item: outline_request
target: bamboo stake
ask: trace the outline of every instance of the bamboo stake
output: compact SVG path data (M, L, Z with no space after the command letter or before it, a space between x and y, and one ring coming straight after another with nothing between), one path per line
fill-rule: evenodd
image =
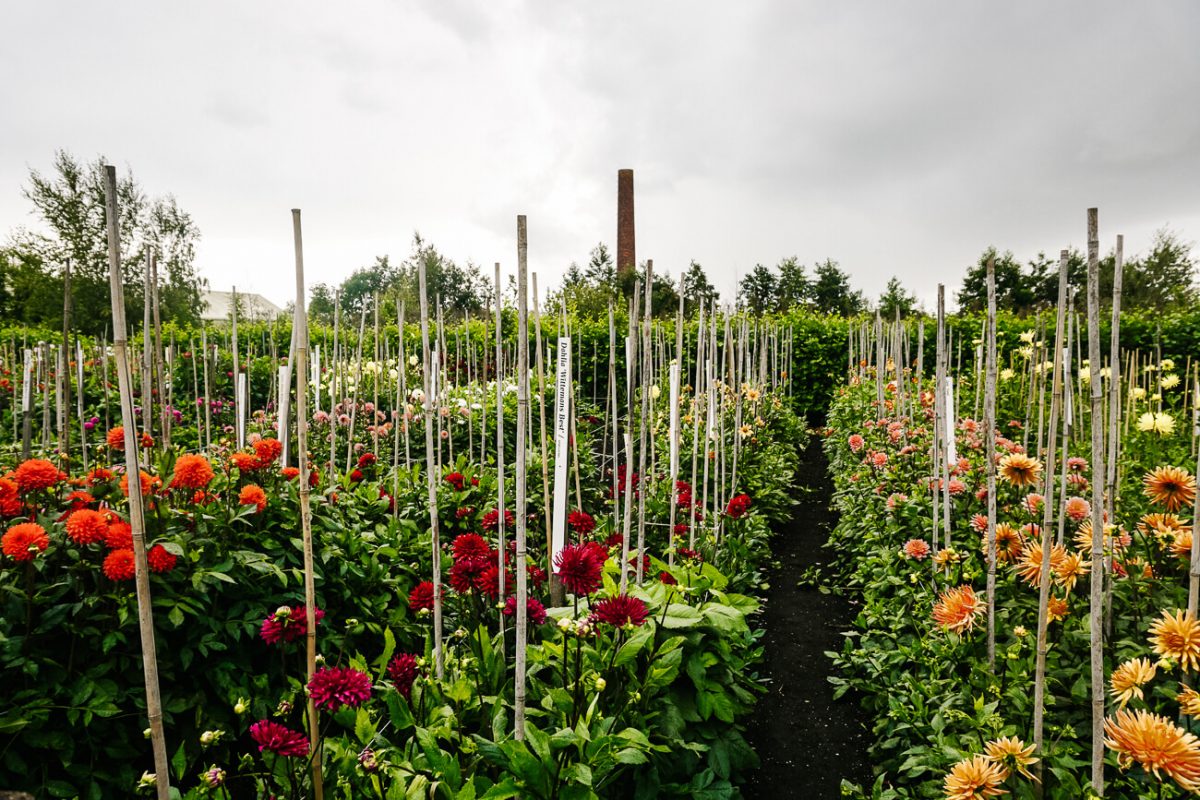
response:
M1035 752L1044 754L1045 667L1048 648L1048 603L1050 594L1052 537L1051 524L1053 520L1055 479L1054 470L1056 438L1055 433L1059 424L1059 409L1063 402L1063 349L1061 345L1066 322L1067 274L1068 252L1064 250L1060 252L1059 275L1059 287L1055 336L1053 376L1044 472L1045 478L1043 513L1043 523L1041 528L1042 564L1040 577L1035 672L1033 732ZM1039 761L1037 772L1040 779L1044 761Z
M1104 728L1105 694L1102 617L1105 570L1103 558L1104 524L1104 451L1103 386L1100 374L1098 209L1092 208L1087 210L1088 246L1087 314L1091 396L1091 450L1093 470L1091 516L1092 530L1090 598L1090 648L1092 723L1092 790L1101 798L1104 794Z
M983 403L985 448L987 467L987 647L989 670L995 672L995 633L997 542L996 464L995 455L997 356L996 347L996 295L994 258L989 258L987 262L987 316L985 325L984 344L986 349L985 382L985 394Z
M313 551L307 442L308 417L307 408L308 356L309 341L307 323L301 219L301 210L292 208L296 281L296 294L293 323L296 369L297 457L300 471L298 488L301 517L304 575L306 627L306 674L308 682L312 680L316 667L315 566ZM307 706L307 713L312 751L312 770L314 795L319 800L323 797L323 780L319 721L315 704L310 696Z
M639 424L639 475L642 482L646 484L638 494L638 543L636 557L636 581L640 585L644 579L645 539L645 505L648 486L646 469L647 441L650 413L649 399L652 375L651 327L652 313L653 261L647 259L646 266L645 308L642 331L641 375L639 381L641 392L641 418ZM627 487L632 482L627 480Z
M431 400L432 384L432 370L429 329L429 308L425 258L421 257L418 263L419 290L421 307L422 371L424 393L423 408L426 449L426 470L430 524L432 561L432 578L434 598L434 651L436 675L440 681L444 673L444 657L442 643L441 549L440 544L437 487L438 476L434 446L434 414Z
M132 379L127 351L125 312L123 291L115 166L104 165L105 205L112 315L114 328L113 350L116 362L125 442L125 463L129 489L129 512L135 563L135 580L148 716L155 769L157 800L168 800L170 793L170 776L162 718L149 572L145 543L145 524L138 458L139 451L133 400Z
M507 597L506 588L506 569L505 468L503 391L502 295L500 262L495 262L495 316L496 320L495 335L496 441L497 494L498 572L498 597ZM505 646L505 616L500 613L498 622L500 633L500 649L503 654Z
M59 350L61 363L58 371L59 385L58 395L60 411L59 420L59 460L64 471L69 471L70 452L70 422L69 417L71 394L70 360L69 339L72 312L71 263L69 257L64 263L64 295L62 337ZM82 414L80 414L81 436L83 435ZM83 387L81 382L78 390L82 396Z
M1106 509L1109 522L1116 524L1115 508L1118 486L1117 464L1120 445L1118 430L1121 405L1120 330L1120 314L1122 298L1123 266L1123 236L1118 234L1116 242L1113 288L1110 357L1109 445L1107 451L1107 498ZM1106 617L1106 630L1111 636L1112 628L1112 595L1113 583L1111 578L1115 549L1111 547L1108 565L1111 579L1107 582ZM1193 586L1200 575L1196 549L1200 544L1200 540L1194 535L1190 569L1197 575L1192 578ZM1194 593L1189 592L1189 609L1194 610ZM1194 513L1193 520L1197 519Z
M526 459L527 449L525 441L529 403L528 332L527 275L527 224L525 215L517 215L517 242L518 246L517 283L518 326L517 349L517 387L518 409L516 424L516 565L516 635L514 667L515 674L514 693L514 738L518 741L525 739L526 665L526 646L528 633L526 547L527 508L526 485Z

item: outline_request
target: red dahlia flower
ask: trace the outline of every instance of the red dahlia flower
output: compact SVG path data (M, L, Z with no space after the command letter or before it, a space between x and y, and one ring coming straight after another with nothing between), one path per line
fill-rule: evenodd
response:
M262 720L250 726L250 735L254 742L259 745L259 751L269 750L277 755L285 757L304 757L308 755L309 747L309 739L303 734L292 730L280 724L270 720Z
M102 569L107 578L116 582L134 579L136 573L133 549L121 548L110 552L103 562Z
M670 573L664 570L660 572L659 578L660 582L666 585L675 585L679 582Z
M599 621L618 627L622 627L627 625L640 626L644 623L648 615L648 611L644 602L639 599L622 593L612 597L606 598L597 603L593 609L592 616Z
M110 523L109 524L105 533L105 544L110 550L125 549L132 549L132 530L129 523L121 520Z
M579 509L571 511L567 518L568 523L575 533L581 537L589 535L595 529L596 525L594 518L589 514Z
M394 686L406 699L410 698L412 687L419 673L416 655L403 653L394 657L387 666L387 673Z
M453 557L456 561L467 560L488 559L491 555L491 549L485 540L477 534L468 533L457 536L454 540L452 546Z
M177 556L167 550L160 544L155 544L147 553L147 557L150 569L156 573L163 573L171 571L176 566L177 560Z
M357 462L357 466L361 469L365 469L376 464L377 460L376 455L370 452L362 453Z
M498 529L499 513L495 508L485 513L482 519L481 524L484 530L493 531ZM515 523L515 516L511 510L505 508L505 526L506 530L512 530Z
M139 475L141 490L141 494L144 496L150 495L159 479L153 477L146 472L139 470ZM121 479L120 486L122 491L125 496L129 496L129 486L128 475L124 474Z
M84 491L76 491L70 492L64 500L72 505L70 510L73 511L88 507L95 502L95 498L90 494Z
M307 685L311 699L318 708L332 712L338 711L343 705L356 709L369 699L372 687L370 675L350 667L333 667L317 670Z
M726 515L733 519L740 519L749 509L753 500L746 494L739 494L731 499L728 504L726 510Z
M410 610L414 611L427 610L432 610L434 606L434 588L432 582L426 581L422 581L411 590L408 600ZM442 590L444 600L444 586Z
M0 546L4 554L19 562L30 561L39 553L45 550L49 543L49 539L42 526L35 523L22 523L13 526L8 529L0 540Z
M555 559L556 572L568 592L577 595L585 595L596 591L601 583L601 576L607 553L602 547L593 543L586 543L565 546Z
M528 597L526 601L527 617L529 621L536 625L540 625L546 623L547 615L545 609L542 603L535 598ZM503 614L510 617L514 617L516 613L517 601L515 596L511 596L507 599Z
M304 638L307 633L307 622L306 607L303 605L293 606L290 610L285 606L279 608L275 614L266 618L261 627L260 636L267 644L290 643ZM314 615L316 623L320 624L325 614L323 610L314 607Z
M99 483L103 483L112 480L114 476L111 470L102 467L98 467L90 471L86 479L87 485L94 486Z
M444 476L444 480L453 486L456 491L463 491L465 484L465 478L461 473L453 472Z
M257 468L261 469L266 467L275 462L282 455L283 445L279 440L272 438L261 439L253 443L257 464Z

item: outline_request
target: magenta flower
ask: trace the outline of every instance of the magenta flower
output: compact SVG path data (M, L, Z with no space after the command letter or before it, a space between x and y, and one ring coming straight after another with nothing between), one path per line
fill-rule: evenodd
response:
M348 667L334 667L318 670L308 684L308 691L315 705L319 708L335 713L344 705L356 709L369 699L371 692L371 677L365 673Z
M526 603L528 620L537 626L545 623L547 616L545 609L542 603L535 598L528 597ZM516 616L516 596L508 596L503 614L510 617Z
M387 673L396 689L407 699L411 697L411 689L419 673L416 655L403 653L394 657L387 666Z
M622 627L626 625L641 626L645 621L648 615L648 611L644 602L637 598L622 594L600 600L594 607L592 615L596 620L618 627Z
M305 606L299 605L289 609L285 606L278 609L275 614L266 618L262 624L260 636L267 644L290 643L304 638L307 632L307 618ZM324 611L320 609L314 609L315 620L319 624L324 616Z
M259 751L269 750L277 755L287 757L304 757L308 755L309 747L309 741L306 736L273 721L264 719L250 726L250 735L254 742L259 745Z

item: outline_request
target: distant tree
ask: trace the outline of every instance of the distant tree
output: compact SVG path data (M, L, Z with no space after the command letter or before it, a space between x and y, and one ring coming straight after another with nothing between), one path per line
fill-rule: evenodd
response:
M777 300L778 282L777 277L771 269L761 264L757 264L750 272L741 279L738 288L738 302L742 308L756 314L763 314L775 308Z
M836 262L830 259L815 267L811 291L812 306L825 313L849 316L861 311L866 305L862 292L851 290L848 273L841 270Z
M1197 297L1196 282L1196 265L1191 255L1191 244L1180 240L1177 233L1164 228L1156 232L1150 252L1134 259L1125 265L1122 284L1123 307L1134 309L1161 309L1181 307L1195 301ZM1106 295L1111 298L1111 287Z
M778 309L782 311L795 307L806 305L811 301L813 286L805 270L796 257L792 256L781 260L777 267L779 273L777 285L776 301Z
M316 283L310 289L310 297L307 310L310 319L316 322L324 324L332 324L334 320L335 305L334 300L334 291L327 283Z
M884 292L879 299L879 312L884 319L895 319L898 312L901 317L906 317L912 314L916 307L917 297L904 289L897 277L893 276L889 281Z
M352 324L357 325L357 321L363 310L371 307L372 299L377 295L384 295L401 280L401 271L390 264L388 255L376 256L373 264L356 270L341 283L340 290L340 298L341 312ZM436 302L436 295L431 295L431 302Z
M616 273L615 265L610 252L604 242L599 242L592 250L589 255L589 260L586 270L586 277L593 284L603 286L614 286Z
M1044 256L1039 255L1040 262L1033 269L1033 275L1025 272L1010 250L998 255L996 248L990 246L981 255L978 261L968 269L956 297L960 310L979 312L987 309L987 286L986 277L988 260L994 258L997 307L1021 313L1027 313L1035 308L1049 268ZM1054 273L1055 299L1057 296L1057 262L1055 262Z
M11 236L10 251L20 252L24 270L40 263L45 280L58 280L59 301L55 310L43 309L45 316L29 321L56 327L61 324L61 278L66 261L71 262L73 299L76 310L75 325L82 332L96 335L111 327L111 308L108 272L103 157L85 164L61 149L55 153L49 174L31 168L24 192L44 226L43 230L16 229ZM127 169L119 176L117 186L126 316L132 322L142 319L145 262L151 246L159 253L160 307L164 321L194 322L198 317L199 295L202 285L194 270L194 249L200 233L189 215L179 208L173 196L150 200Z
M611 302L620 307L617 275L610 252L602 241L591 250L586 267L581 268L575 263L571 264L558 289L548 293L546 300L546 313L558 313L564 305L573 312L588 318L603 318ZM629 281L632 287L632 277Z
M692 317L702 305L706 307L719 301L719 294L715 288L709 281L703 267L693 259L682 279L682 291L684 299L685 316Z

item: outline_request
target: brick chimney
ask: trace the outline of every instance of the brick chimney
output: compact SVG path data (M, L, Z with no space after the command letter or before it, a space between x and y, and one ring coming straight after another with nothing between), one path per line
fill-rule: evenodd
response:
M634 271L636 267L635 237L634 196L633 169L619 169L618 174L617 243L616 258L617 274Z

